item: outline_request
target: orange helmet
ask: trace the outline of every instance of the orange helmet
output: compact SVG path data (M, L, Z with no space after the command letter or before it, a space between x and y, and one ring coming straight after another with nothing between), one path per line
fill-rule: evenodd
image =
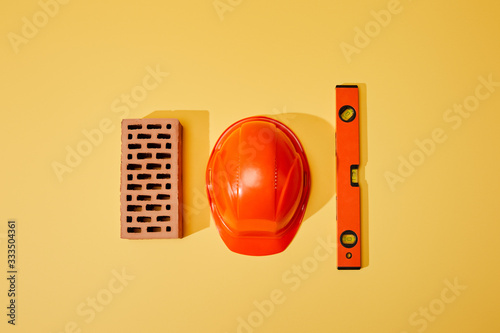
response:
M287 248L298 230L305 212L310 190L310 171L305 153L298 139L292 131L279 121L265 117L251 117L239 121L229 127L218 140L212 152L207 166L206 177L208 197L215 222L222 239L228 248L236 253L259 256L278 253Z

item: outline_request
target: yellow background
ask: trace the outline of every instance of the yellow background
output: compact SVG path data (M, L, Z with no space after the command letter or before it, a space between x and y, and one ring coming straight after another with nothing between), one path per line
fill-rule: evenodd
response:
M378 26L373 15L391 6L388 1L306 1L222 0L226 10L220 18L212 0L172 1L73 1L61 5L45 23L38 0L4 3L0 16L0 110L1 183L0 200L0 331L5 332L305 332L498 332L500 215L498 211L500 92L498 85L456 129L443 118L450 107L472 101L481 76L500 82L499 3L492 1L460 1L401 0L397 13ZM305 146L312 169L313 187L307 217L288 250L270 257L247 257L227 251L208 213L202 182L184 189L197 205L190 234L181 240L133 241L119 239L120 113L113 112L113 102L143 82L148 67L170 73L126 117L142 118L157 110L206 110L199 146L190 143L190 149L201 149L201 162L184 165L187 170L203 170L210 149L224 129L242 117L263 114L281 119L296 131ZM365 267L359 271L337 271L335 253L321 252L322 262L314 256L319 245L336 237L334 186L334 86L343 83L359 83L361 88L362 142L363 243ZM17 326L7 325L6 237L8 218L18 222L18 273ZM114 127L81 163L58 179L53 169L53 162L65 163L67 145L74 149L86 138L82 132L95 129L103 119L110 119ZM386 172L397 174L402 159L422 157L414 140L427 141L435 129L442 129L447 139L391 189ZM130 279L92 319L78 311L89 299L108 296L115 274L125 271ZM341 49L342 42L355 46L356 34L368 27L372 37L347 59ZM15 48L9 40L35 17L42 26ZM445 281L467 287L453 295ZM424 320L419 311L430 307L436 316ZM280 293L280 304L268 305ZM311 273L294 273L298 267Z

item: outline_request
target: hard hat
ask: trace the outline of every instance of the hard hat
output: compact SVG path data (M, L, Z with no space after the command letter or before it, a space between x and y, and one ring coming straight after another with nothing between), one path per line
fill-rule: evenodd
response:
M285 125L274 119L258 116L240 120L226 129L216 143L210 157L206 172L207 192L214 220L222 239L228 248L236 253L259 256L278 253L287 248L298 230L305 212L310 190L310 170L304 150L295 134Z

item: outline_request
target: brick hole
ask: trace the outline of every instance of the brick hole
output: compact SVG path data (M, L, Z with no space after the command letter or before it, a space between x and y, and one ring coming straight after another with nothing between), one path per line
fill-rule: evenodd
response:
M166 222L170 221L170 216L157 216L156 220L159 222Z
M130 149L139 149L141 148L141 144L129 144L128 147Z
M128 159L132 159L133 157L133 155L132 154L128 154L127 157Z
M167 232L170 232L171 231L171 227L169 226L167 226L166 229Z
M170 199L170 195L164 194L158 194L156 198L158 200L166 200Z
M147 227L147 232L161 232L161 227Z
M165 186L166 189L171 189L171 184L169 183L168 182Z
M139 164L128 164L127 166L127 170L141 170L142 166Z
M161 164L153 163L149 163L146 165L146 169L152 170L161 169Z
M146 210L151 211L157 211L161 210L161 205L157 205L149 204L150 205L146 205Z
M147 195L138 195L137 198L137 200L142 201L151 201L151 196Z
M127 186L127 190L140 190L142 189L142 185L138 184L128 184Z
M142 125L140 124L134 124L132 125L128 125L128 129L133 130L142 129Z
M171 205L166 205L166 209L169 210L171 209Z
M151 174L138 174L137 177L137 179L151 179Z
M171 158L171 154L165 153L156 153L156 158L159 159L167 159Z
M151 137L151 135L150 134L146 134L142 133L137 135L137 139L150 139Z
M127 216L126 219L127 222L132 222L132 217L131 216Z
M169 134L159 133L157 136L158 139L170 139L171 137L171 135Z
M128 205L127 207L127 211L140 211L142 210L142 206L138 205Z
M147 222L151 222L151 217L145 216L138 216L137 218L137 222L141 222L142 223Z
M147 143L147 148L152 149L157 149L161 148L161 144L157 143Z
M166 149L171 149L171 143L166 143Z
M170 179L171 177L171 175L169 174L157 174L156 177L158 179Z
M139 227L128 227L127 230L128 233L141 233L141 228Z
M156 184L151 183L147 184L146 188L149 190L157 190L161 189L161 184Z
M128 139L132 139L133 137L133 135L132 134L128 134Z
M161 125L159 124L148 124L147 127L147 129L160 129L161 127Z
M166 127L167 129L171 129L172 125L171 127L171 124L167 124Z
M127 176L127 180L133 180L133 175L132 174L128 174Z
M148 159L152 158L152 153L138 153L137 156L138 159Z
M132 196L131 195L127 195L126 198L127 201L131 201L132 200Z

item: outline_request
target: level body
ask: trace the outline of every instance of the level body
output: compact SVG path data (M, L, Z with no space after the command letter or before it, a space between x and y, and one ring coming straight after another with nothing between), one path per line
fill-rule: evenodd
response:
M337 161L336 170L337 224L338 232L337 236L338 250L338 269L361 269L361 244L360 239L361 225L360 206L359 169L360 144L359 135L359 98L358 87L354 85L340 85L336 87L336 153Z

